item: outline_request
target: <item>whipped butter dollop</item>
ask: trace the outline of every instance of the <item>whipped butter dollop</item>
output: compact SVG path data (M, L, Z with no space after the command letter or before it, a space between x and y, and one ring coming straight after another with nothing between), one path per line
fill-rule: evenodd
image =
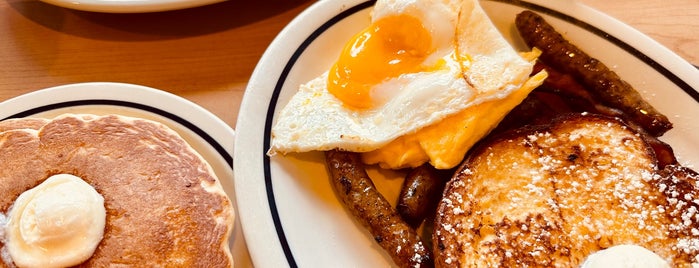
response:
M586 268L610 267L631 268L651 268L670 267L667 262L655 253L643 247L636 245L617 245L594 253L588 256L586 260L581 267Z
M103 236L106 217L106 211L104 205L104 198L91 186L80 178L69 174L59 174L50 177L37 186L21 194L14 203L8 214L8 220L6 228L6 246L12 260L18 267L66 267L79 264L91 257Z

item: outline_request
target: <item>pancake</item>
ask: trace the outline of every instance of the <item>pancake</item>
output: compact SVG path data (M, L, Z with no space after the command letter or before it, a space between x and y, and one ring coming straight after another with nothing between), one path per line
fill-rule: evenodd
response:
M483 143L473 152L448 184L438 208L433 239L437 267L578 267L590 254L616 245L629 244L641 246L650 250L669 262L674 267L691 267L699 253L699 221L695 218L699 207L698 174L687 168L671 165L660 171L652 148L636 133L619 121L608 117L588 115L575 115L556 119L551 124L537 128L529 127L508 133Z
M11 119L0 121L0 133L8 130L21 129L32 129L37 130L50 121L48 119L38 118L15 118Z
M77 267L135 266L144 267L231 267L233 262L228 243L234 217L232 204L222 188L218 179L207 162L175 132L162 124L147 120L114 115L103 116L85 115L62 115L48 122L37 130L31 129L38 121L27 121L29 125L14 124L14 129L0 132L0 197L0 213L6 215L13 203L21 193L34 187L52 175L65 173L78 176L95 188L104 198L106 213L106 223L103 238L92 256ZM4 262L0 262L0 267L11 267L4 240L0 242Z

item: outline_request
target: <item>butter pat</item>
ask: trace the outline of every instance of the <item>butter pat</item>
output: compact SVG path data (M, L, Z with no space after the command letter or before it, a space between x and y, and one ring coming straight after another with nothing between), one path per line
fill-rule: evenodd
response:
M106 211L104 205L104 198L91 186L79 177L67 174L59 174L50 177L39 185L21 194L14 203L8 215L8 220L6 230L6 246L13 262L20 267L66 267L79 264L91 257L103 236L106 217Z
M666 261L653 252L643 247L635 245L618 245L592 254L588 257L581 267L584 268L608 267L639 268L663 268L670 267Z

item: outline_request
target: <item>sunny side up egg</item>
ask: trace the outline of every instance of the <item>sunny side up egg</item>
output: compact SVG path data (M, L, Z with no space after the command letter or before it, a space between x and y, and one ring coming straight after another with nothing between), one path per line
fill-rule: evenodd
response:
M527 83L533 64L518 54L501 35L475 0L378 0L372 12L371 25L351 38L338 56L338 60L324 73L300 87L296 93L277 116L272 131L272 144L268 154L338 149L356 152L378 151L393 142L390 153L403 149L407 152L418 151L419 157L410 157L410 163L389 163L393 157L406 158L384 153L375 153L372 162L391 168L414 166L427 161L432 157L421 147L419 139L411 141L419 148L396 148L395 141L404 136L417 134L427 127L479 105L507 99ZM452 144L437 143L437 151L442 151ZM520 102L523 97L517 101L507 101L515 104L497 109L510 109ZM502 119L495 118L484 124L489 126Z
M449 2L425 1L383 1L376 4L371 25L355 35L346 45L335 64L329 70L327 87L329 92L351 108L368 109L381 106L390 100L399 96L401 85L383 85L382 82L405 74L432 73L454 69L445 64L449 61L454 62L459 59L445 59L445 57L454 56L454 37L458 7ZM454 74L445 71L442 75ZM420 79L422 76L410 79Z

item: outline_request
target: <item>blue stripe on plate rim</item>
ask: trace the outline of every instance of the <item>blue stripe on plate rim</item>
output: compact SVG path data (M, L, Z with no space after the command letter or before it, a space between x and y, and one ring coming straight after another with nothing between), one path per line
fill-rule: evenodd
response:
M61 102L49 104L18 112L5 118L0 119L0 121L7 119L28 117L40 113L58 109L77 106L100 105L120 106L142 110L162 116L176 122L190 130L199 136L215 149L218 154L224 159L231 169L233 168L233 157L225 149L222 145L207 133L193 123L181 117L174 114L158 108L143 104L126 101L105 99L87 99L83 100L80 100Z
M535 11L561 19L577 26L605 39L633 55L671 81L692 98L699 103L699 92L659 63L630 45L600 29L573 17L555 10L535 4L519 0L488 0L488 1L505 3ZM271 129L275 110L281 90L291 70L298 59L305 50L317 37L337 23L351 15L373 6L376 1L370 0L351 7L333 17L321 25L301 43L289 59L278 79L269 103L266 119L264 134L263 152L270 148ZM271 177L270 164L270 158L264 153L263 158L266 192L270 210L279 241L290 267L298 267L284 232L277 209Z

